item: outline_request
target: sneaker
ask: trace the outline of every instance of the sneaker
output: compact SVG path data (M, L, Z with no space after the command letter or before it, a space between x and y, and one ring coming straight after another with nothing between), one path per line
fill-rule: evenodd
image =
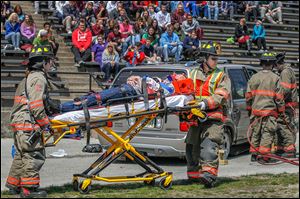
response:
M47 192L42 190L35 189L31 189L23 188L22 187L20 195L22 199L23 198L36 198L47 197Z
M205 17L203 17L203 19L208 19Z
M79 68L80 66L80 64L79 63L75 63L74 66Z
M282 20L281 22L280 20L279 24L283 24Z
M39 14L37 11L33 14L35 15Z
M68 34L72 34L72 31L70 30L69 29Z
M217 176L214 175L209 173L210 172L204 172L200 175L200 179L201 183L203 183L206 188L210 188L214 187L217 179Z
M83 61L79 61L79 62L80 67L84 67L82 66L86 63Z
M264 51L265 50L261 49L260 48L259 53L263 53Z

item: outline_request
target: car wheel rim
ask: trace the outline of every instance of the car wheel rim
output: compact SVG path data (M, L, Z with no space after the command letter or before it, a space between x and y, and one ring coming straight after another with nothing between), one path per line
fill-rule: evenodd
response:
M222 145L222 149L225 151L224 156L224 157L226 160L230 152L230 139L228 133L224 133L223 140L224 138L224 144Z

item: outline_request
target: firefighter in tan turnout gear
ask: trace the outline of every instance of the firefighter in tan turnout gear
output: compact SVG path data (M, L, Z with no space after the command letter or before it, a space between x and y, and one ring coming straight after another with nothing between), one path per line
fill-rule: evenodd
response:
M47 99L49 98L48 93L49 86L46 73L48 72L52 63L52 53L47 47L37 47L32 49L32 51L29 56L29 62L27 65L26 77L21 81L16 91L14 102L10 118L11 124L14 134L14 144L16 148L16 152L12 164L6 183L7 186L12 194L21 194L21 197L44 197L48 194L44 191L41 191L37 189L40 183L40 179L39 172L45 161L45 150L40 133L47 128L48 128L50 123L47 115L46 104Z
M284 112L284 105L283 94L281 93L279 77L275 74L272 70L276 62L276 54L271 52L262 54L260 60L260 64L264 69L253 75L248 82L248 86L246 96L247 109L251 115L250 119L252 126L252 131L250 151L251 155L251 161L255 161L258 160L266 163L276 161L276 160L265 157L260 156L257 154L270 154L271 150L272 144L274 140L277 127L277 120L278 116Z
M276 64L278 72L280 75L280 85L283 93L285 104L285 110L284 114L281 114L277 121L278 123L277 139L275 141L276 154L285 157L292 158L296 157L296 150L295 146L297 129L295 122L295 113L296 115L295 109L299 107L299 103L297 102L298 96L296 78L295 74L292 68L286 65L284 61L285 53L280 53L276 56L277 60Z
M223 124L226 119L228 103L231 91L231 85L230 80L223 70L219 69L217 66L218 56L221 52L221 47L219 43L211 42L202 45L201 51L204 56L204 62L199 66L201 67L191 70L190 77L194 80L195 90L195 96L202 110L204 110L207 114L208 118L205 122L197 124L199 126L191 126L188 133L185 141L186 145L187 171L188 178L192 180L194 179L199 180L208 188L213 187L217 178L219 162L218 157L218 152L223 142L223 135L224 131Z

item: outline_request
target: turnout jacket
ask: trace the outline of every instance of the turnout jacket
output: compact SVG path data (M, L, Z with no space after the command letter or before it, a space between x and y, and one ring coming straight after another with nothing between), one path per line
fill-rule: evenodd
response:
M208 119L212 119L217 120L224 122L226 120L227 112L229 104L231 89L231 83L226 73L222 70L217 67L213 70L211 70L207 73L208 74L204 73L202 65L201 66L190 71L190 76L193 80L195 88L195 96L196 100L200 101L204 101L205 105L205 110L207 113Z
M284 112L285 109L284 104L284 98L281 90L280 85L279 77L274 73L270 70L263 70L255 74L254 74L248 82L247 91L245 97L246 97L247 109L251 115L258 116L273 116L277 118L280 113Z
M14 103L10 117L11 125L14 132L19 131L31 131L36 130L40 128L44 128L51 123L46 113L46 109L47 105L46 100L49 98L48 93L49 87L44 72L40 71L31 71L27 78L27 94L30 100L28 102L25 93L25 88L26 78L23 79L17 88L14 100ZM28 109L28 105L31 112L35 120L36 121L31 121Z
M280 74L280 84L283 94L285 103L285 107L286 109L291 108L295 109L295 108L299 107L299 102L297 102L298 96L297 88L296 77L294 72L292 68L286 65Z

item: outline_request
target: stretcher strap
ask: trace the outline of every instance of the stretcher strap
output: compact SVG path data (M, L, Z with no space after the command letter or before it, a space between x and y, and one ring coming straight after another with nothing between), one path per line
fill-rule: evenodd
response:
M149 106L148 93L147 89L146 78L142 78L142 92L144 96L145 108L145 110L149 110Z
M90 125L90 115L85 101L82 101L83 108L85 119L85 125L86 123L85 127L87 132L87 146L90 142L90 128L91 130Z

